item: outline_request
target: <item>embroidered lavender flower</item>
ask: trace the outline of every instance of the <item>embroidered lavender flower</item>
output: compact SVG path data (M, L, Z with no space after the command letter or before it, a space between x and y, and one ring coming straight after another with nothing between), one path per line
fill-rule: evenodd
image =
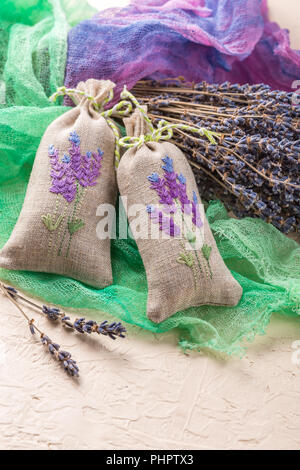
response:
M163 163L162 168L164 171L164 176L162 179L157 173L153 173L147 177L151 184L150 188L155 190L159 197L160 204L163 204L163 211L167 214L173 214L176 212L179 204L182 213L187 214L187 215L192 214L192 221L195 226L199 228L203 225L200 214L198 203L195 198L191 202L187 195L186 183L186 179L182 173L178 174L175 172L173 164L173 159L167 156L162 159ZM151 217L155 224L160 214L152 212L147 209L148 213L151 213ZM166 224L166 220L165 223L160 225L161 227ZM196 196L194 192L192 197Z
M181 205L181 210L186 214L191 214L192 210L192 206L190 201L187 195L186 188L186 178L181 174L177 176L177 178L179 182L179 198Z
M85 156L82 157L82 165L80 177L78 180L81 186L85 187L89 186L93 186L97 184L97 180L100 175L101 168L103 156L103 152L98 148L97 153L91 152L87 152Z
M71 144L71 148L69 149L70 157L71 162L70 163L74 177L78 180L79 180L81 176L81 172L82 158L80 151L80 139L78 135L75 131L74 131L70 133L69 140Z
M173 200L179 197L179 187L177 183L177 176L175 172L174 171L173 164L173 160L167 156L161 160L165 163L162 167L165 173L165 183L169 190L169 193Z
M80 139L77 133L75 132L77 131L73 131L70 133L69 140L70 142L75 145L78 146L80 145Z
M48 152L52 169L50 175L52 179L52 184L50 188L50 192L57 194L61 194L69 203L73 201L76 195L77 190L75 182L76 180L72 170L71 165L70 159L65 154L61 162L59 160L59 153L57 149L56 150L52 144L48 150Z
M203 226L203 223L201 219L201 215L200 214L198 200L195 191L193 191L192 211L192 221L195 226L199 228Z
M148 175L148 180L152 183L150 187L152 189L156 190L156 191L160 198L159 201L162 204L171 206L173 203L173 199L171 195L169 194L168 190L165 185L165 181L164 178L160 178L158 174L156 173L152 173L149 177Z
M164 175L166 185L169 189L169 193L173 200L179 199L181 205L181 211L187 214L190 214L192 210L191 203L187 195L186 190L186 178L181 174L177 175L174 170L173 165L173 160L167 156L161 160L165 163L162 167L165 173L165 177Z
M68 203L72 202L78 194L78 184L83 187L94 186L97 182L98 177L100 176L103 156L101 149L98 149L96 153L88 151L85 155L82 155L80 149L80 139L76 131L71 131L69 138L70 143L69 154L65 154L60 162L59 158L59 152L53 145L49 146L48 152L51 165L51 170L52 184L50 191L57 194L61 194L65 198Z
M180 227L174 222L174 217L181 213L184 226L182 230L183 237L193 251L187 251L185 243L181 239L181 244L182 250L177 258L177 263L184 264L192 270L194 279L194 286L196 287L199 273L205 272L207 278L211 277L210 261L209 260L212 248L206 244L204 251L199 251L202 255L202 260L197 252L196 243L196 232L195 227L200 228L204 225L201 218L197 196L194 190L192 196L192 202L187 195L186 178L182 173L178 174L174 171L173 159L166 155L162 160L163 164L164 176L160 177L156 171L147 177L151 184L150 188L156 191L160 204L163 204L163 210L160 210L152 205L148 205L146 208L152 222L159 225L159 229L165 233L173 237L179 236L181 232ZM189 227L190 220L194 228ZM187 221L186 216L190 217ZM195 267L198 263L198 268Z

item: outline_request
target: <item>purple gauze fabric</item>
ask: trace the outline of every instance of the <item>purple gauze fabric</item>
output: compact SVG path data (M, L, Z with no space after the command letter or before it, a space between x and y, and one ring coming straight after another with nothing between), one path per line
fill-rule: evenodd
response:
M232 82L249 83L265 82L276 89L291 90L292 82L300 78L300 52L290 49L288 32L279 28L277 24L269 22L267 18L267 0L132 0L130 6L123 8L114 8L100 12L91 19L82 22L70 30L68 41L68 56L66 69L65 86L74 87L78 82L89 78L110 79L117 84L117 91L121 90L125 83L130 89L138 80L146 77L157 78L184 76L186 80L195 81L222 82L228 80Z

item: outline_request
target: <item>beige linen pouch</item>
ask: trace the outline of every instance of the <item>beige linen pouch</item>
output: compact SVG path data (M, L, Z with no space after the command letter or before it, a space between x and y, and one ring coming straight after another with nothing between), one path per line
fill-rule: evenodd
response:
M133 234L136 240L146 271L148 286L147 317L158 324L180 310L205 304L212 305L235 306L242 296L242 289L223 262L205 215L193 173L187 160L181 151L173 143L152 141L127 150L121 159L117 172L118 185ZM136 110L132 116L124 120L128 136L139 137L147 133L145 121L140 111ZM134 205L140 205L140 211L134 212ZM158 228L159 236L154 230Z
M77 89L90 97L74 94L77 105L50 124L41 140L36 156L21 213L12 234L0 253L0 266L6 269L36 271L60 274L76 279L96 288L102 288L112 283L112 274L110 252L110 237L101 240L97 235L96 228L100 218L95 214L100 204L115 204L117 191L114 163L115 137L105 118L95 109L93 101L101 107L114 86L113 82L90 79L77 85Z

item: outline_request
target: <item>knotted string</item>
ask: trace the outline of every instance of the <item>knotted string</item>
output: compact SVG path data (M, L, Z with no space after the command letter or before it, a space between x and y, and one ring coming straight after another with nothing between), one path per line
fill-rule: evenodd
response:
M156 129L154 127L144 108L140 104L134 95L127 90L125 85L124 89L120 96L123 99L127 98L131 100L135 106L139 109L148 125L150 131L148 134L135 137L127 136L119 139L119 146L126 148L140 148L144 144L148 142L157 142L161 140L170 140L173 136L173 129L178 130L180 129L196 133L203 137L204 136L208 139L211 144L215 145L217 144L213 136L218 136L221 134L209 130L203 127L195 127L183 124L172 124L165 120L160 120Z
M132 102L123 100L119 102L114 106L107 110L103 110L106 104L107 104L114 98L114 94L113 90L110 90L108 97L103 100L101 104L97 103L94 97L81 90L69 88L63 86L58 88L56 92L48 99L53 102L60 96L64 96L66 95L72 98L73 95L80 95L86 97L92 104L96 111L98 111L100 115L104 117L112 130L114 134L115 138L115 167L117 168L119 164L120 160L119 129L111 118L112 116L117 117L121 117L128 116L132 111Z

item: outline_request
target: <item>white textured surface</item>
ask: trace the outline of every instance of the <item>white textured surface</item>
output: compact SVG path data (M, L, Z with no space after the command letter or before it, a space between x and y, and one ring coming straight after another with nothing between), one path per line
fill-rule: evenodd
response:
M64 331L41 318L38 325L54 340L71 352L80 365L81 377L78 382L70 379L39 343L34 341L18 312L8 299L0 298L1 323L0 348L0 449L186 449L300 449L300 366L292 363L292 342L300 339L300 323L295 321L278 318L273 321L267 336L258 338L243 359L222 359L195 354L185 355L176 348L176 335L156 336L133 327L129 329L128 339L113 341L95 336L84 337L78 334Z
M300 343L298 352L291 347L293 342L300 339L300 322L277 317L273 319L267 335L257 339L243 359L224 359L195 355L185 356L177 349L175 335L156 336L130 327L128 339L114 342L98 337L85 337L65 332L41 319L39 324L51 337L72 353L79 363L82 377L79 382L70 380L39 343L35 344L17 310L0 295L0 449L223 449L300 449L300 365L292 364L292 355L300 361ZM294 19L299 17L299 0L269 0L272 17L283 25L292 27ZM300 28L292 30L293 46L300 48Z

